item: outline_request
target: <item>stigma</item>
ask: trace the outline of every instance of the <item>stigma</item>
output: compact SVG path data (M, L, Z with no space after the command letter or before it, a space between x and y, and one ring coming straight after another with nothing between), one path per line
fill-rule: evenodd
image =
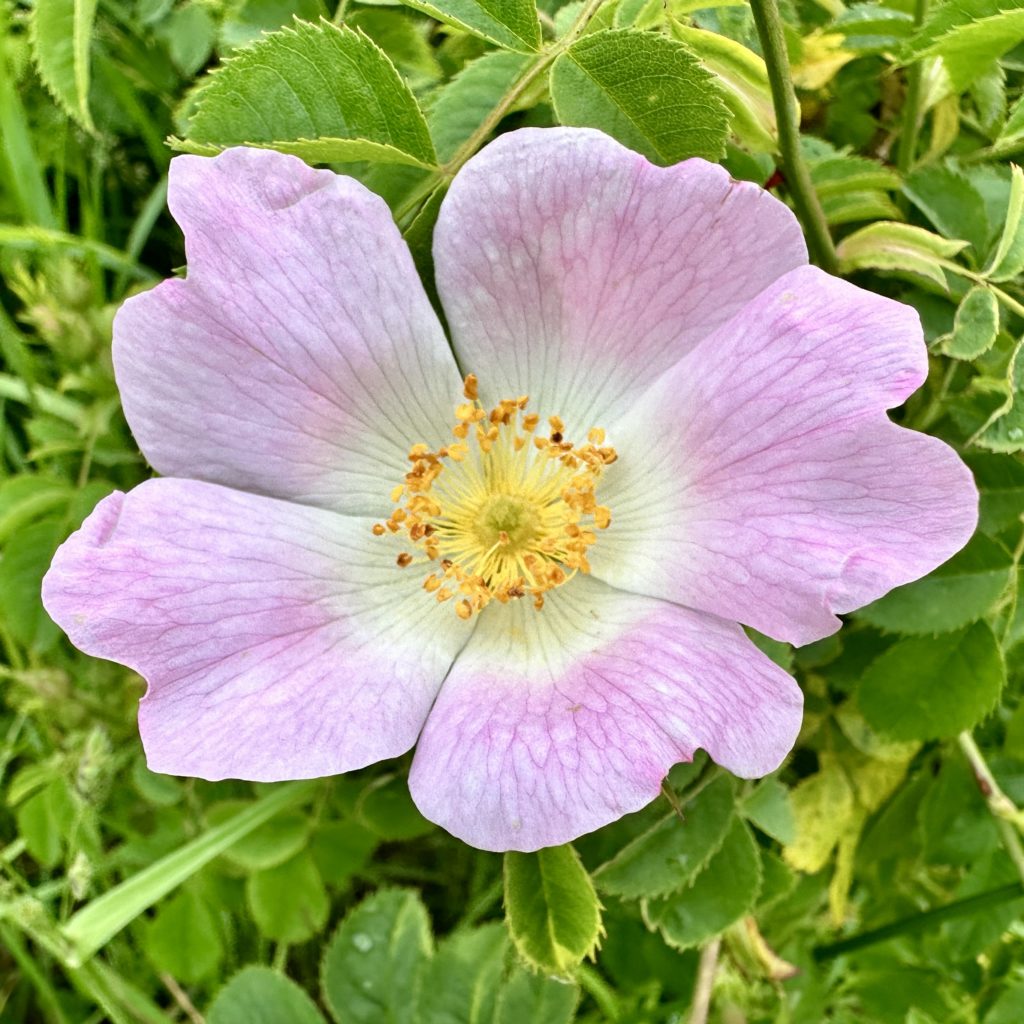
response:
M468 620L494 600L504 603L528 597L539 611L544 605L544 593L567 582L578 572L589 573L588 550L611 521L610 509L597 503L596 491L603 472L618 458L601 428L591 428L583 445L565 439L563 420L552 414L542 428L539 414L527 412L528 396L502 400L490 410L480 405L477 378L470 374L464 381L464 401L455 407L454 441L434 451L424 444L414 444L407 456L411 467L390 495L395 507L387 521L373 525L375 536L402 535L409 545L397 558L398 568L427 567L422 588L439 603L451 602L458 617Z

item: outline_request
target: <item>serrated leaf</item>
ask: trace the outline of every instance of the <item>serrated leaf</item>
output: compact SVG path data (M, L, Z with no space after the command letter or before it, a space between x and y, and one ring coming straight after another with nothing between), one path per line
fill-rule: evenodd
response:
M435 955L425 970L418 1010L420 1021L448 1024L492 1024L508 940L507 933L502 923L496 922L468 931L457 932L440 944Z
M206 1012L205 1018L208 1024L323 1024L324 1019L311 999L298 985L278 972L267 967L253 965L242 969L222 989Z
M1011 165L1011 185L1003 231L988 268L984 273L991 281L1000 282L1010 280L1018 276L1024 269L1024 170L1016 165Z
M858 693L858 703L869 725L879 732L898 740L926 740L950 737L977 724L990 712L998 699L1005 680L1005 669L1001 652L990 627L985 622L978 622L967 629L933 638L912 638L900 641L881 654L865 671Z
M34 57L42 80L55 99L68 114L87 130L92 131L94 127L89 107L90 73L90 51L97 5L96 0L36 0L31 10L31 36Z
M1006 386L1007 399L990 417L986 423L970 441L993 452L1010 453L1024 450L1024 340L1017 344L1008 368Z
M997 59L1024 40L1024 8L1001 10L1002 6L1011 7L1011 0L1005 0L998 6L987 0L980 3L951 3L942 6L952 11L939 10L947 17L931 19L919 34L910 40L902 55L903 62L908 63L931 57L941 58L956 93L962 92ZM948 30L938 34L943 27Z
M358 28L371 38L389 57L395 65L410 81L414 88L437 81L443 77L443 71L428 40L427 33L430 22L402 10L375 10L363 8L346 15L344 23L350 27Z
M190 889L186 888L159 905L155 917L147 923L143 935L142 948L155 970L171 974L175 979L186 984L194 984L214 974L223 960L224 948L216 921L210 908Z
M987 352L995 342L999 331L999 306L994 294L983 286L976 286L969 291L958 307L952 332L937 339L940 352L955 359L972 360Z
M448 24L464 29L505 48L525 52L534 52L539 49L541 41L540 27L534 0L432 0L401 0L404 4Z
M278 942L295 943L306 941L323 928L327 920L329 904L323 881L310 854L306 851L272 868L253 873L247 878L246 893L253 917L261 934Z
M854 791L845 773L834 757L821 757L819 772L800 781L790 794L791 803L795 821L795 838L783 848L784 860L790 866L801 871L815 873L824 867L842 836L849 831L850 824L857 813Z
M416 892L384 889L375 893L351 910L339 926L325 952L321 970L323 998L338 1024L404 1024L410 1019L410 1008L417 1005L422 972L432 953L431 927L426 910Z
M468 64L449 82L433 95L427 117L428 124L439 160L443 163L448 161L494 109L529 64L529 58L517 53L496 51L487 54Z
M1013 105L1010 109L995 144L998 147L1008 147L1024 139L1024 94Z
M925 578L898 588L858 612L858 616L884 631L919 636L949 632L963 627L984 617L1003 594L1010 581L1013 564L1012 556L1002 545L983 535L977 535L964 549Z
M913 225L890 222L877 222L855 232L843 240L837 248L841 271L845 273L861 269L873 269L917 273L945 289L945 277L939 261L950 259L968 245L966 241L944 239L933 233Z
M511 937L519 953L527 963L548 974L565 976L597 948L601 932L601 907L590 878L574 849L568 845L542 849L534 853L506 852L504 864L504 883L506 918Z
M667 165L695 155L714 160L723 154L729 127L729 114L715 79L681 43L656 34L626 30L610 30L584 36L556 58L551 73L552 101L562 124L598 128L657 163Z
M233 145L252 145L286 152L317 162L377 161L432 166L436 159L426 122L412 93L386 55L364 33L324 22L313 24L297 21L294 25L269 34L227 60L200 85L185 140L171 140L178 149L208 154Z
M721 87L721 97L731 115L731 131L752 152L775 153L778 147L776 118L766 66L763 59L745 46L721 34L687 26L673 19L671 26L672 35L685 44L718 79Z
M601 891L629 899L669 895L689 884L721 846L732 823L734 802L734 785L731 777L722 774L685 806L683 822L671 811L650 829L631 841L610 860L601 865L594 873L594 882Z
M758 849L749 829L740 819L735 818L722 847L690 887L664 899L644 901L644 917L649 926L659 930L665 942L679 950L698 945L720 933L751 910L755 904L761 887L762 871Z
M512 974L499 993L495 1024L569 1024L573 1021L580 994L577 986L533 973L517 965Z

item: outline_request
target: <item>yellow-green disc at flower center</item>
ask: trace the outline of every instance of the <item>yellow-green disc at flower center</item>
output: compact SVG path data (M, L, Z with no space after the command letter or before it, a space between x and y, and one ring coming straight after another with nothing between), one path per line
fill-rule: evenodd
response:
M455 442L434 452L422 444L413 445L408 456L412 468L390 495L397 506L388 520L373 527L375 535L405 533L414 549L398 555L398 565L404 568L418 562L434 563L422 586L440 602L455 598L455 611L464 619L481 610L494 598L503 603L530 594L537 609L543 607L543 593L568 581L577 571L588 572L587 550L596 540L596 530L610 525L610 509L597 503L596 488L603 471L618 458L614 449L604 444L604 431L591 428L586 444L577 446L563 439L564 425L558 416L549 417L550 434L538 434L539 416L525 412L527 397L503 400L487 411L477 401L477 379L470 374L465 383L466 402L456 406Z

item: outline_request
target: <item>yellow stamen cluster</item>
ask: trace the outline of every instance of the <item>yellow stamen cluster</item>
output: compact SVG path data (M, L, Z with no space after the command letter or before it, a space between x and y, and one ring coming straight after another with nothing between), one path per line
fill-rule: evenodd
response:
M590 572L587 549L596 542L595 530L609 527L611 510L597 503L595 492L601 474L617 457L614 448L605 445L604 430L590 429L586 444L576 446L564 439L564 424L558 416L549 417L547 437L538 432L539 415L526 412L527 396L504 400L488 411L479 403L477 379L472 374L465 379L464 402L455 409L454 441L434 452L425 444L414 445L407 455L412 467L390 495L396 507L387 521L373 525L374 535L406 534L414 552L403 551L396 560L399 567L435 562L422 587L439 602L453 601L457 616L467 620L494 599L503 603L529 595L538 610L547 591L568 581L577 571Z

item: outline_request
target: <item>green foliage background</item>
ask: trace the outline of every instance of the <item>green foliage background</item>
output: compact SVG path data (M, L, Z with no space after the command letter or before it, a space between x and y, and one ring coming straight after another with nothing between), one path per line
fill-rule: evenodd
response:
M142 682L127 670L76 654L38 604L39 581L56 547L102 496L148 475L122 417L110 366L110 321L120 300L184 263L181 237L165 212L166 170L174 149L208 154L238 143L270 146L355 175L388 199L429 283L432 222L451 175L496 132L527 124L597 126L663 165L695 154L723 162L734 176L772 185L785 200L802 198L793 174L779 174L779 134L768 71L746 0L518 0L377 0L329 7L319 0L0 0L0 907L0 1018L17 1024L91 1022L565 1024L570 1021L1011 1024L1024 1020L1024 679L1024 612L1018 599L1024 511L1024 175L1011 164L1024 150L1024 7L1019 0L785 0L784 43L800 102L800 149L845 276L919 309L933 355L929 382L896 417L947 439L965 455L982 491L981 528L969 546L939 571L851 616L841 633L801 650L759 639L807 693L807 719L793 758L771 779L741 784L700 759L673 771L662 800L574 845L505 859L466 848L421 818L408 797L404 759L331 780L270 786L175 779L146 770L134 723Z

